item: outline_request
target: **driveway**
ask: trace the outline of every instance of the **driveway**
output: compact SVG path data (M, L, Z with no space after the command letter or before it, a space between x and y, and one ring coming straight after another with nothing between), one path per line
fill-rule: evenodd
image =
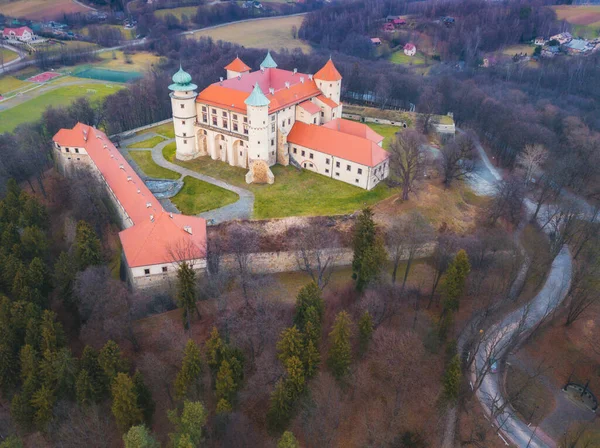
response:
M222 222L240 219L251 219L254 205L254 194L249 190L235 186L221 180L188 169L175 164L165 159L163 155L163 150L166 145L175 141L175 139L169 139L160 143L153 148L136 148L135 151L151 151L153 161L158 165L181 174L182 177L189 176L225 189L234 192L239 196L239 200L234 203L215 209L204 212L197 215L205 219L211 224L217 224ZM121 141L122 152L128 152L127 145L148 139L159 134L147 133Z

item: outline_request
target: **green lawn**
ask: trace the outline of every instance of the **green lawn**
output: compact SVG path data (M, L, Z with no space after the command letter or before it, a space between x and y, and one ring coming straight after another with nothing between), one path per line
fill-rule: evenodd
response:
M305 170L299 171L292 167L285 167L277 164L271 168L275 177L275 183L271 185L245 184L246 169L231 166L226 163L205 157L186 162L175 160L175 143L166 146L163 150L165 158L179 165L247 189L253 192L255 196L254 218L259 219L277 218L291 216L306 216L331 215L351 213L362 208L366 205L372 205L396 193L397 189L392 189L383 183L369 191Z
M145 174L149 177L161 179L167 179L176 180L180 178L179 174L175 172L157 165L152 159L151 151L129 151L129 156Z
M3 61L5 64L17 58L18 56L19 55L15 52L6 48L2 47L0 47L0 61Z
M175 196L171 200L183 214L189 215L193 215L221 207L235 202L240 198L237 194L225 189L192 177L184 177L184 185L181 191Z
M41 117L45 109L49 106L58 107L67 105L79 97L86 96L92 100L99 100L113 93L122 88L122 85L113 84L83 83L83 84L61 87L43 94L12 108L0 112L0 133L11 131L20 124L37 120Z
M139 135L151 133L155 133L163 136L169 139L175 138L173 122L172 121L140 132L136 135Z
M422 65L426 62L422 55L418 53L411 57L404 54L403 50L398 50L392 54L389 61L395 64L410 65Z
M155 17L162 18L170 14L174 16L181 21L183 15L187 16L187 20L192 20L195 16L199 7L200 6L192 6L188 7L181 7L164 9L156 10L154 13Z
M376 132L384 137L383 146L384 149L388 149L396 133L401 131L401 127L389 125L373 123L365 123L372 129Z
M12 76L4 76L0 78L0 94L5 95L10 92L24 87L29 86L33 87L33 84L23 81Z
M153 148L160 143L164 141L164 138L161 136L155 136L145 140L126 146L129 148Z

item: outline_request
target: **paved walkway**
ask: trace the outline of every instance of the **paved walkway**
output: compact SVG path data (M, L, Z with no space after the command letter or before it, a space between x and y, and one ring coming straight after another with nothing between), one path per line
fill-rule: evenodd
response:
M196 215L206 219L211 224L217 224L222 222L240 219L249 219L252 215L254 204L254 194L249 190L235 186L223 181L180 166L166 160L163 155L163 150L166 145L175 141L175 139L168 139L156 145L154 148L137 148L131 150L142 151L151 151L153 161L158 165L165 168L179 173L182 177L189 176L217 186L236 193L239 197L238 201L220 208L204 212ZM145 133L121 141L121 151L126 152L130 151L125 146L141 141L147 140L159 134L151 133Z

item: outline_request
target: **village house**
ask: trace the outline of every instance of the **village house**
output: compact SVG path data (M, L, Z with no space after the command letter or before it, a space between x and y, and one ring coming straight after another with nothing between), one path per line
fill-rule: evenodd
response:
M123 156L104 133L93 127L78 122L73 129L61 129L53 138L53 155L58 170L65 175L70 175L78 168L88 168L106 189L118 215L122 230L119 234L122 250L122 261L127 273L127 278L130 285L135 288L151 287L163 283L166 279L176 277L178 262L187 261L195 270L203 270L206 266L206 221L198 217L170 213L166 211Z
M547 40L545 38L541 37L536 37L534 41L534 45L538 46L542 46L546 44Z
M371 42L374 46L378 46L381 45L382 42L381 42L380 38L370 38Z
M569 54L582 54L591 51L594 47L594 45L590 45L588 41L583 39L573 39L564 46L566 50Z
M416 53L416 46L412 43L408 43L404 45L403 50L405 55L413 57Z
M191 76L180 68L170 85L176 143L176 156L180 161L205 156L236 166L248 169L245 180L249 183L274 183L275 178L270 168L273 164L292 165L369 190L389 175L389 155L381 146L383 138L365 125L342 119L341 88L342 77L330 59L315 75L280 69L268 52L258 71L254 71L238 57L226 66L227 79L222 78L197 94Z
M37 36L33 33L32 29L26 26L15 28L4 28L3 33L3 38L9 40L15 40L23 42L30 42L36 40Z
M550 37L550 41L554 40L554 41L558 41L559 45L563 45L569 42L573 39L572 35L568 32L564 32Z

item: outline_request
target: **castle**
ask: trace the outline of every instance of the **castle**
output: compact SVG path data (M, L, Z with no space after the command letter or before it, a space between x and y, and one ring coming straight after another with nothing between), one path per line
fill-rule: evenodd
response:
M227 78L214 83L197 94L197 85L193 84L191 76L181 68L173 77L170 85L177 159L188 160L205 156L247 169L246 183L273 183L275 179L270 167L277 163L286 166L290 164L369 190L389 175L389 155L381 146L384 138L365 125L342 118L341 89L342 78L331 59L314 75L279 69L268 52L258 71L254 71L238 57L225 67Z

